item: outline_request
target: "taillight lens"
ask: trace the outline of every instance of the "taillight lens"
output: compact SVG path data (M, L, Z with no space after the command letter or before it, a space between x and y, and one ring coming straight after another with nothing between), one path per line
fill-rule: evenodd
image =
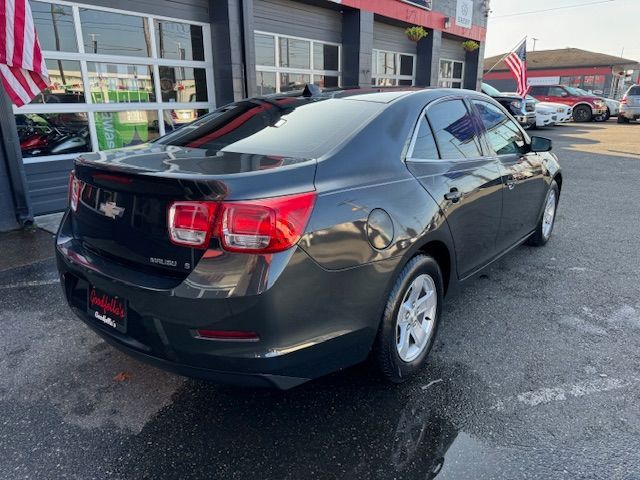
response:
M76 178L74 170L70 174L69 180L68 193L69 205L72 211L72 212L76 212L78 207L81 187L81 181Z
M212 225L213 225L218 204L210 202L175 202L169 206L168 217L168 227L170 240L175 244L200 248L207 248L213 230Z
M315 203L316 192L310 192L301 194L257 200L217 203L213 202L175 202L169 207L168 222L170 239L174 244L206 249L212 236L219 238L222 248L228 251L250 253L272 253L286 250L298 242L305 229Z
M620 104L627 104L627 97L628 96L624 95L620 102Z
M219 218L220 227L219 234L223 248L228 251L262 253L272 253L286 250L297 243L305 229L313 208L316 196L315 191L302 194L251 201L222 203Z

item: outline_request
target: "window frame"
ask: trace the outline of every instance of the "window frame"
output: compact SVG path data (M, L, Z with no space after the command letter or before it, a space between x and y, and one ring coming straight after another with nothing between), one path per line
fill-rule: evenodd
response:
M417 55L412 53L395 51L374 48L372 51L372 77L371 82L373 86L377 86L377 79L389 79L397 81L395 86L399 86L399 80L411 80L411 86L415 86L416 73ZM394 54L396 57L395 64L397 74L381 74L376 72L378 63L377 58L379 53ZM401 75L400 72L401 63L400 56L402 55L408 56L412 57L412 75Z
M498 154L489 141L487 134L488 132L483 123L479 112L476 107L475 102L483 102L491 105L501 111L506 118L513 124L523 137L526 145L531 145L531 139L527 132L523 129L519 123L510 118L510 114L503 106L496 102L495 103L483 98L472 98L467 99L468 107L472 109L475 118L476 126L480 133L482 148L485 156L491 155L497 158L505 156L522 155L526 154L526 152L521 154L512 153Z
M158 116L158 136L166 134L163 120L163 111L178 110L215 110L215 88L213 68L213 56L211 38L211 28L209 23L173 18L159 15L136 12L63 0L37 0L37 2L72 7L73 25L78 52L42 50L43 60L68 60L80 62L80 69L84 91L84 103L35 103L13 108L13 115L32 114L87 113L92 152L99 151L95 112L151 111ZM127 56L87 53L85 48L79 9L87 9L140 17L146 22L146 27L150 33L149 37L151 57ZM155 97L154 102L108 103L92 103L88 66L90 62L104 64L143 65L151 67ZM155 20L201 26L203 30L204 61L164 59L160 57L159 49L156 43ZM160 66L180 68L204 69L206 77L207 100L195 102L163 102L159 71ZM77 154L47 155L22 159L25 164L77 158Z
M463 60L458 60L446 58L440 58L438 65L439 68L438 73L438 86L444 88L459 88L451 86L449 87L443 85L443 82L449 82L451 83L456 82L460 82L460 89L464 89L464 77L466 62ZM440 75L441 71L441 66L442 62L450 62L452 65L452 72L454 71L453 64L455 63L459 63L462 65L461 74L460 78L456 77L443 77Z
M275 73L275 93L281 93L281 88L280 73L289 74L308 75L311 83L313 84L316 76L338 76L338 86L342 86L342 45L339 43L281 34L259 30L253 30L253 40L255 43L255 35L271 36L274 38L275 60L275 66L261 65L255 62L255 69L256 73L261 72ZM280 38L305 41L309 43L310 69L290 67L284 67L280 66ZM316 69L314 63L314 44L337 46L338 50L338 70ZM257 88L257 79L256 81L256 90Z
M406 154L403 161L422 162L462 162L475 161L489 157L489 148L486 144L486 140L484 136L484 129L482 125L479 125L478 116L476 109L469 101L469 99L460 95L449 95L434 100L427 104L421 111L414 124ZM432 107L441 103L457 100L462 102L469 115L471 116L478 139L478 144L480 155L472 157L452 159L442 158L441 149L436 137L434 130L427 114ZM437 149L439 158L437 159L427 159L417 158L412 156L419 130L419 123L423 115L432 133L433 139Z

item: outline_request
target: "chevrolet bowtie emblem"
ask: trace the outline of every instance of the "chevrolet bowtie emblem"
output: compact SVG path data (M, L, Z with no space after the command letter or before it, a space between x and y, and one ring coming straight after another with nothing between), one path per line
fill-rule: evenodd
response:
M117 206L115 202L108 201L99 205L99 211L103 213L107 217L114 219L117 217L121 217L124 213L125 209L121 207Z

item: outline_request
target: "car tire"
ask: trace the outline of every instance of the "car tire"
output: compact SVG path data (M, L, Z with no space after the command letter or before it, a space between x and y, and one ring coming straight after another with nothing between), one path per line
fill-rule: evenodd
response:
M527 244L534 246L544 246L549 240L554 228L559 197L559 188L557 182L553 180L545 198L543 210L534 233L527 239Z
M629 123L629 119L625 117L624 116L619 114L617 118L617 123L620 124L627 124Z
M574 121L579 122L590 122L593 117L592 111L590 107L586 105L580 105L574 108L573 115Z
M397 383L404 382L421 368L433 344L439 324L443 297L443 277L438 263L431 256L419 255L412 258L404 267L396 279L388 298L373 349L372 356L383 377L390 382Z
M611 113L609 108L607 106L606 112L603 118L603 121L608 121L611 117Z

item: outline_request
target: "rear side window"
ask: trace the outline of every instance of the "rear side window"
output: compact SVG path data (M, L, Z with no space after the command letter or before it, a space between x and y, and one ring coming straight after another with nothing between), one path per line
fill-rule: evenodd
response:
M427 116L432 127L440 155L442 159L456 159L475 158L481 156L478 136L474 122L462 100L452 100L434 104L428 110Z
M549 90L549 87L543 86L532 86L529 93L532 95L547 95Z
M552 87L550 88L549 89L549 96L556 96L558 97L567 95L566 91L563 88L559 87Z
M408 157L415 159L438 159L439 156L435 141L430 127L425 117L426 116L421 116L416 133L411 151Z
M486 137L489 144L497 155L520 154L524 154L526 147L526 141L523 133L514 122L510 119L497 107L487 102L474 100L473 103L477 110L486 132Z
M640 86L633 86L635 87L631 87L628 92L628 95L633 96L640 96Z

